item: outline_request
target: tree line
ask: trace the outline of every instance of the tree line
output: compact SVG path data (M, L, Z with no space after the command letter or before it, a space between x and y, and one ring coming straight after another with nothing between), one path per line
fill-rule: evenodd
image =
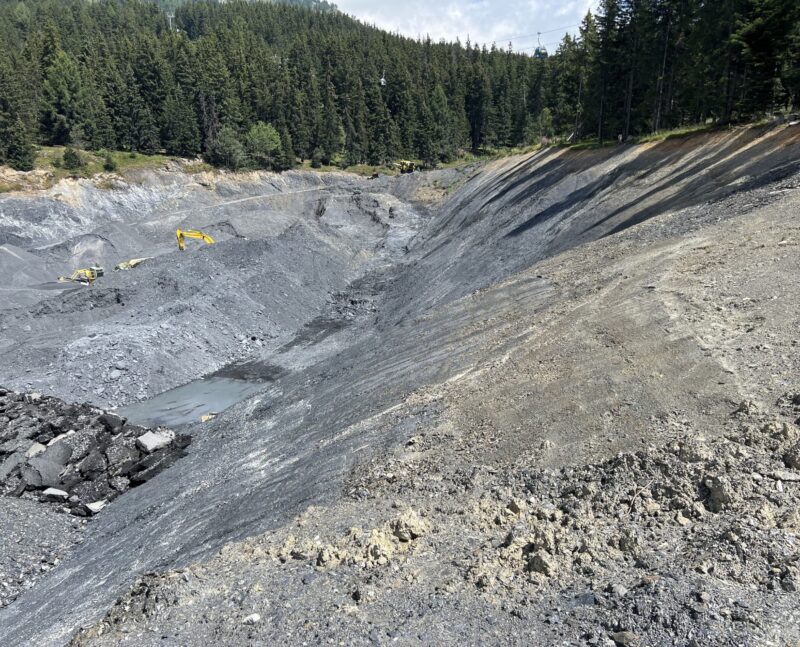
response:
M93 150L122 150L188 156L204 155L210 163L230 168L290 169L300 158L318 165L386 164L401 158L418 159L431 166L454 159L461 150L521 146L555 135L571 141L621 139L688 124L741 122L800 105L800 2L789 0L601 0L598 11L587 14L576 36L566 35L549 57L520 54L503 47L409 39L365 25L335 10L334 5L307 0L285 3L232 1L58 0L0 0L0 161L24 170L32 167L36 145L67 145Z

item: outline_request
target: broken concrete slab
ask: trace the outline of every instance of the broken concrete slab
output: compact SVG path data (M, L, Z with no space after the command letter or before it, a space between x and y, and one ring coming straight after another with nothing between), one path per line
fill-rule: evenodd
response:
M108 466L106 459L98 449L93 449L77 466L80 472L87 477L93 477L105 471Z
M120 433L126 422L126 418L120 416L116 414L107 412L101 415L98 420L110 433Z
M159 429L148 437L146 429L127 425L124 417L111 413L105 413L89 405L70 405L51 397L31 400L22 393L2 397L0 407L5 415L0 432L4 441L0 446L0 493L8 496L34 498L39 502L61 502L62 495L44 496L41 491L54 488L66 494L76 514L89 515L92 511L83 505L102 501L109 502L132 487L143 483L181 457L191 440L189 436L176 436L169 430ZM137 437L145 436L145 444L154 451L148 453L138 448ZM38 441L26 439L32 428L44 430L37 437ZM71 427L70 431L53 438L54 430ZM135 472L136 479L127 478ZM120 432L112 435L114 428Z
M68 492L56 488L50 487L42 491L42 496L44 500L51 501L63 502L68 500L70 496Z
M25 454L27 458L32 458L41 454L45 452L47 448L46 446L40 443L36 442L29 448Z
M71 435L75 434L75 430L69 430L69 431L59 435L53 438L47 443L48 447L52 446L58 443Z
M170 430L157 430L155 431L150 431L138 437L136 443L138 448L147 453L152 453L169 445L175 438L175 434Z
M86 504L86 507L93 515L98 513L105 508L108 502L106 500L98 501Z

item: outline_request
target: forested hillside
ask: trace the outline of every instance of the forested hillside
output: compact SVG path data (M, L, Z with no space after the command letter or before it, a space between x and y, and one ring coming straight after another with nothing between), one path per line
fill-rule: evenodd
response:
M382 32L335 11L326 3L175 2L173 25L157 3L135 0L0 0L0 161L24 169L32 166L32 145L40 144L204 156L214 164L235 168L247 166L281 169L293 166L298 158L326 164L382 164L401 157L417 158L431 164L452 159L459 149L523 145L545 136L614 139L710 120L724 123L745 120L800 104L800 4L795 0L602 0L597 15L587 15L577 38L567 36L549 58L512 54L502 48L418 41Z
M300 6L310 8L326 11L331 11L337 9L336 5L325 0L244 0L248 2L275 2L286 5ZM196 0L152 0L160 7L168 11L173 11L179 6Z

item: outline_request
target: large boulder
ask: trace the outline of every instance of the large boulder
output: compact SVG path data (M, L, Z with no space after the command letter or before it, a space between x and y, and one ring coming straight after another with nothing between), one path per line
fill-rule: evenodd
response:
M48 460L43 457L36 457L29 460L22 470L22 478L28 488L33 489L39 489L47 487L56 487L60 485L61 481L61 475L64 470L64 465Z

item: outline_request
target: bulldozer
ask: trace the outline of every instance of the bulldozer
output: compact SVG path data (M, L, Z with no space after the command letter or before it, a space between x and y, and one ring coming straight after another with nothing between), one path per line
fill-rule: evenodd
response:
M398 160L394 165L400 172L401 174L412 173L417 169L417 165L414 161L406 160Z
M189 238L203 240L208 245L214 244L214 239L210 236L198 230L186 230L176 229L176 235L179 251L185 251L185 239Z
M89 266L91 267L77 269L69 276L60 276L58 279L59 282L73 282L85 284L91 284L99 277L104 276L104 268L97 266Z

